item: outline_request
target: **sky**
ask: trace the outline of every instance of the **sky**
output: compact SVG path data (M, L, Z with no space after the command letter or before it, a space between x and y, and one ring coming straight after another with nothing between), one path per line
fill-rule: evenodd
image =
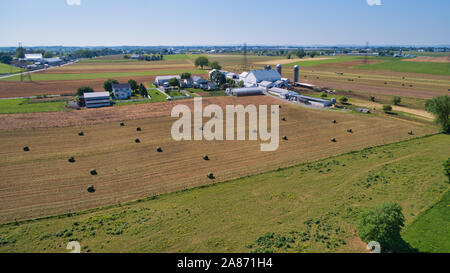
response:
M245 42L250 45L365 45L367 41L371 45L395 45L418 46L450 45L450 0L445 0L0 0L0 46L16 46L20 41L25 46L49 46L53 45L74 46L110 46L133 45L137 46L178 45L239 45Z

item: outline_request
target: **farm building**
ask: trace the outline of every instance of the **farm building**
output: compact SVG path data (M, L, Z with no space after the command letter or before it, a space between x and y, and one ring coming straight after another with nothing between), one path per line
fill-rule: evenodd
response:
M113 94L116 99L127 99L131 97L132 93L131 87L130 84L126 83L127 84L112 84L112 90Z
M246 87L242 88L231 88L233 89L228 88L225 92L229 95L238 96L246 96L259 95L263 95L265 90L264 88L258 87Z
M275 86L273 82L269 81L263 81L259 83L258 86L266 89L270 88Z
M245 78L244 82L247 87L251 86L255 86L260 83L264 81L273 82L280 80L281 80L281 75L279 74L277 70L269 69L264 69L260 70L251 70Z
M36 61L41 61L43 59L43 55L40 53L38 54L25 54L25 61L35 62Z
M207 84L208 82L207 80L199 76L193 76L192 79L194 87L199 87L204 84Z
M161 86L168 86L168 83L170 79L175 78L179 81L181 80L180 76L176 75L168 75L166 76L157 76L155 79L155 84Z
M84 93L83 95L85 104L87 108L95 108L99 107L110 106L111 105L110 96L109 92L92 92L90 93Z
M294 86L298 86L310 89L314 89L315 86L311 84L298 82L293 83L296 85Z
M288 91L290 90L282 89L277 87L273 87L269 89L268 92L274 95L278 96L282 98L287 98L289 94L296 95L296 93L294 92Z
M301 95L295 94L296 95L291 94L287 94L289 95L289 100L301 102L305 104L308 104L316 106L325 107L329 107L336 103L336 99L334 98L333 98L330 100L323 99L319 98Z
M238 80L239 79L239 75L230 72L230 73L227 74L226 77L227 78L235 80Z
M245 80L248 75L248 72L243 72L239 75L239 79L242 81L246 81Z
M43 63L54 66L62 64L63 60L58 57L55 57L51 58L45 58L43 59Z

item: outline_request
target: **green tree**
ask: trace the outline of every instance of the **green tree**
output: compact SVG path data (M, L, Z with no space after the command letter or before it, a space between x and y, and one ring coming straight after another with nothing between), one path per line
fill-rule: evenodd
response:
M179 86L179 82L177 78L171 78L170 80L169 78L168 84L171 86L176 87L174 86Z
M131 57L128 55L124 55L123 58L125 59L129 59Z
M211 62L209 66L210 66L211 69L221 70L223 68L219 65L218 61L214 61L212 62Z
M21 58L21 59L25 57L25 49L22 47L18 47L16 50L16 56L17 58Z
M450 133L450 118L449 120L450 112L450 96L446 95L442 95L444 96L439 96L432 99L427 100L425 106L426 111L427 111L435 115L435 122L439 124L441 128L444 133Z
M310 57L313 58L319 54L315 51L311 51L309 54Z
M92 87L88 86L82 86L77 89L77 91L76 95L79 96L83 96L84 93L87 93L94 92L94 89Z
M109 79L105 81L103 85L105 91L107 91L111 92L112 90L112 84L118 84L119 82L117 80L113 79Z
M46 51L43 55L44 58L50 58L54 57L54 54L52 52L48 51Z
M327 97L327 93L323 92L322 92L320 96L322 98L326 98Z
M347 103L348 99L348 98L344 96L345 97L340 97L339 100L341 104L343 104Z
M224 74L218 71L213 71L215 72L211 73L211 80L215 83L220 86L226 83L226 78Z
M238 86L241 88L244 87L244 81L243 80L239 81L239 82Z
M401 97L397 96L394 96L393 101L394 105L399 105L401 102Z
M445 161L444 161L442 165L443 165L443 168L444 174L447 176L449 184L450 182L450 158L449 158Z
M387 113L391 111L392 111L392 106L388 104L383 105L383 108L382 108L385 113Z
M146 97L148 94L147 90L143 84L141 82L138 89L140 95L143 97Z
M130 84L130 86L133 91L137 90L139 86L138 85L136 81L132 79L130 79L129 81L128 79L128 84Z
M0 63L10 64L13 59L9 54L5 53L0 53Z
M302 58L306 56L306 54L304 50L302 49L298 49L300 50L297 50L295 54L298 58Z
M382 251L385 250L393 250L397 243L401 241L400 231L404 225L404 218L401 206L396 203L389 202L368 210L361 212L358 223L358 229L360 238L365 242L375 241L380 243Z
M195 66L197 67L201 67L201 69L202 69L209 64L209 61L207 57L203 56L200 56L195 59Z
M181 79L190 79L191 77L191 73L187 72L185 72L180 75Z

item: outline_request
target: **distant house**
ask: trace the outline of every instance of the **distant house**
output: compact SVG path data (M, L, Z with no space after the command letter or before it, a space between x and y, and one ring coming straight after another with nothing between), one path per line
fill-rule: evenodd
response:
M83 96L85 104L87 108L96 108L100 107L109 106L111 105L110 96L109 92L91 92L89 93L84 93Z
M260 83L264 81L273 82L280 80L281 80L281 76L277 70L269 69L264 69L260 70L251 70L245 78L244 82L246 86L255 86Z
M176 75L169 75L165 76L157 76L155 79L155 84L159 86L163 86L168 87L168 83L170 79L175 78L179 81L181 80L180 76Z
M44 63L49 65L53 65L53 66L62 64L63 60L58 57L55 57L51 58L44 58L43 61Z
M42 61L43 60L43 56L40 52L39 54L25 54L25 61L34 62L38 61Z
M112 84L112 90L113 94L116 99L127 99L131 97L132 93L131 87L130 84L126 83L127 84Z
M196 88L203 88L201 87L208 84L208 81L205 79L199 76L193 76L192 79L193 86Z

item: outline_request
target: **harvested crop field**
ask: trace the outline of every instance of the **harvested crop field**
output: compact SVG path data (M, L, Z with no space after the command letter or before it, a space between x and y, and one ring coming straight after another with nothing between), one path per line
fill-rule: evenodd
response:
M170 134L171 125L176 119L167 116L172 104L155 104L149 104L100 109L84 116L88 111L78 111L57 114L67 116L45 123L51 116L42 116L33 121L32 115L5 115L3 120L12 118L13 122L2 122L1 128L15 127L14 123L24 123L23 127L32 127L76 125L69 127L40 128L16 130L0 130L0 171L4 174L0 183L0 222L39 217L83 210L142 198L161 193L217 182L248 175L363 148L414 137L407 133L412 130L416 136L433 133L434 129L418 125L380 117L330 111L318 111L287 104L280 109L280 117L286 117L286 121L280 121L280 137L288 135L288 140L280 140L279 150L272 152L260 152L260 141L173 141ZM204 100L204 105L210 103L223 104L262 104L279 102L267 97L246 98L212 98ZM119 126L118 118L134 120L125 121L125 126ZM89 185L95 185L95 193L86 192ZM214 181L206 177L209 171L215 175ZM134 108L138 109L133 115L124 115ZM63 125L57 122L67 119L73 120ZM97 175L90 175L90 169L96 169ZM67 161L72 155L75 159L74 164ZM24 153L23 146L28 146L30 151ZM201 157L206 154L211 158L207 161ZM157 152L157 147L161 147L163 152ZM337 142L332 142L329 138L336 138ZM77 135L82 130L85 136ZM346 132L350 127L354 133ZM141 143L134 143L137 137ZM331 120L338 120L335 125ZM137 126L143 131L136 131ZM182 103L189 104L189 100Z
M425 56L418 56L418 57L406 59L402 61L420 62L435 62L446 63L450 63L450 57L448 56L433 57Z

